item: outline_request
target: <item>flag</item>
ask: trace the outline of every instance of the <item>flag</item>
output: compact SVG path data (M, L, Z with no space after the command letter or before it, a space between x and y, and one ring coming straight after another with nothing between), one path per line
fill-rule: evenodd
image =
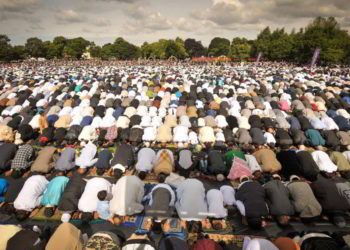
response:
M262 56L262 52L259 52L256 62L256 63L260 63L259 62Z
M320 50L321 49L316 49L314 52L311 63L311 67L313 67L318 59L319 58Z

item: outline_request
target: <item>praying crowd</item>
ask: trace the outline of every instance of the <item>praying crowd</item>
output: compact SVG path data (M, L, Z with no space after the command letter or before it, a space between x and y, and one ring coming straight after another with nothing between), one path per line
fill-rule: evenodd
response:
M215 66L180 63L173 65L150 64L90 65L78 64L74 66L54 65L47 61L41 65L17 64L0 68L0 249L197 249L338 249L350 247L349 213L350 207L350 68L311 68L274 64L223 65ZM254 237L254 233L274 224L282 230L297 222L317 231L287 233L282 236ZM230 221L238 217L240 224L251 229L251 235L238 235ZM320 221L338 229L334 232L318 232L316 226ZM106 228L85 234L84 226L102 224ZM132 233L123 232L131 224ZM49 225L41 226L38 222L46 221ZM158 233L163 236L157 240L153 239Z

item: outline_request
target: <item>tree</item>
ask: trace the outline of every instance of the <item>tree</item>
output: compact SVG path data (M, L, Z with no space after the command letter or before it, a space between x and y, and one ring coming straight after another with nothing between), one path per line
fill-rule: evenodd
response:
M328 63L335 63L342 62L345 57L346 54L344 50L339 48L340 49L332 48L328 48L326 49L328 50L324 51L323 56L324 61Z
M0 35L0 61L7 61L11 60L11 50L12 48L10 44L10 39L5 35Z
M184 43L184 46L187 52L190 57L198 57L205 56L206 54L206 49L205 49L200 41L196 41L195 39L189 39L191 38L187 39L186 39Z
M92 45L91 45L89 49L89 50L91 57L96 58L101 58L102 56L102 48L100 46Z
M333 63L339 63L345 59L345 52L348 45L350 39L348 34L345 30L341 30L339 25L335 19L336 18L331 17L327 18L319 17L313 20L306 28L303 38L302 47L298 49L302 55L301 62L305 63L310 62L314 49L321 48L320 59L324 63L332 62Z
M36 37L32 37L34 38L28 38L25 45L25 49L29 56L37 58L46 56L45 52L45 48L43 43L42 40Z
M234 38L232 41L230 50L229 57L234 58L240 60L240 61L245 60L251 57L252 47L253 46L249 44L247 39L243 38Z
M103 45L101 49L101 59L106 60L113 58L115 58L115 54L114 45L110 43Z
M271 39L271 32L269 27L267 27L262 31L261 31L257 37L256 44L255 42L255 47L254 52L255 50L256 55L261 52L262 54L263 52L264 57L268 57L269 59L269 46Z
M26 51L24 46L22 45L17 45L13 47L11 53L11 60L22 60L26 58Z
M47 57L48 59L57 58L63 58L64 54L63 53L65 47L67 43L67 39L66 38L62 36L58 36L53 39L53 41L49 47L47 51Z
M83 54L88 46L89 46L90 42L81 37L77 37L79 38L75 38L67 40L67 43L63 51L64 55L80 59Z
M179 49L175 41L171 40L170 39L167 43L166 47L165 48L165 54L166 58L168 58L172 56L176 56L174 57L178 58L178 49Z
M270 37L270 42L268 46L268 55L269 59L274 60L281 61L279 60L284 60L288 59L292 50L293 45L291 36L288 35L284 30L284 28L280 29L277 29L273 31Z
M115 55L117 59L122 60L130 60L139 58L141 54L140 51L140 49L136 46L124 40L124 39L120 37L115 40L114 45L115 48L114 48L116 55Z
M185 48L184 40L178 37L175 40L175 42L178 48L177 55L176 57L179 59L184 59L189 56Z
M211 56L217 57L220 56L228 56L230 48L230 42L229 40L225 38L215 37L216 38L212 39L208 49L208 55Z
M168 40L162 39L161 38L158 42L150 43L152 44L144 43L141 47L141 53L142 57L150 59L165 59L169 58L167 57L165 52L166 48L168 45Z
M47 53L48 53L49 49L50 48L52 43L50 42L52 41L45 41L42 43L43 49L43 53L45 58L50 59Z

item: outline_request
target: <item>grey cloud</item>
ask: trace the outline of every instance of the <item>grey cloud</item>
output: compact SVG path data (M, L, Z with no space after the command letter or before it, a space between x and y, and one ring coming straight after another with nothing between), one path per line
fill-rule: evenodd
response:
M93 31L89 29L85 28L84 29L83 27L82 32L87 33L93 33Z
M144 7L144 5L140 3L136 3L124 8L124 13L129 19L124 23L123 28L124 32L128 34L135 34L147 32L152 32L173 29L173 22L159 12L156 12Z
M251 0L247 1L237 0L212 0L212 4L209 8L202 10L198 10L192 11L191 16L198 20L205 20L213 22L223 29L237 29L240 25L244 25L249 29L254 29L259 27L259 25L268 22L277 23L281 25L289 23L297 18L313 18L319 16L331 16L340 17L349 15L350 4L350 0L337 0L333 1L323 0L267 0L263 1L259 0Z
M340 21L340 23L341 25L349 29L350 27L350 17L346 17L344 18Z
M164 17L156 15L151 15L148 20L139 20L129 21L125 23L124 22L123 29L124 33L134 35L142 33L153 32L167 30L172 29L172 23Z
M146 10L143 5L139 4L135 4L128 6L125 10L125 14L129 17L139 20L140 19L145 19L149 15L149 11Z
M99 18L91 20L91 24L93 24L95 26L99 27L103 27L110 26L111 25L111 21L109 19L103 18Z
M140 0L97 0L95 1L104 2L115 2L124 3L128 4L137 2Z
M45 29L42 25L38 24L33 24L28 27L30 28L28 29L37 31L40 30L45 30Z
M69 9L64 9L66 10L59 10L57 14L55 16L56 19L59 24L80 23L81 23L85 21L86 19L84 16L73 10Z
M199 29L199 25L196 24L198 23L195 23L183 17L180 17L175 23L175 27L179 30L187 32L192 32Z
M1 11L14 12L32 12L33 10L32 8L38 4L39 4L41 0L0 0L0 9Z

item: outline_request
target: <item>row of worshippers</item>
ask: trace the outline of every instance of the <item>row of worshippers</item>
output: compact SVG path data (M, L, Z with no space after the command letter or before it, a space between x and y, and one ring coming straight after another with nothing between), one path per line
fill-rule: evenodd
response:
M232 179L231 174L234 156L244 160L247 170L252 174L257 171L267 173L279 173L283 177L287 179L294 174L302 177L310 181L314 180L320 171L331 173L338 172L347 179L350 168L350 151L327 151L317 150L309 152L302 147L296 148L283 148L279 151L274 151L267 147L249 148L243 148L244 153L239 150L211 147L200 149L200 153L191 149L181 149L176 152L166 149L156 150L146 147L137 149L128 143L121 143L113 152L106 147L98 147L90 141L81 150L71 147L62 148L50 146L42 147L37 153L34 147L29 142L19 147L12 143L4 143L0 145L0 171L17 179L29 171L41 174L48 174L56 171L59 175L64 175L76 169L82 174L93 168L99 176L107 173L117 176L121 175L127 170L135 169L142 180L147 174L153 172L159 177L163 179L171 173L176 172L187 178L193 170L198 171L204 174L215 175L222 180L226 177ZM240 177L235 175L234 180Z
M235 205L250 226L260 228L267 217L272 216L282 225L287 225L290 217L298 216L308 222L321 215L325 215L338 226L342 227L346 225L344 217L350 206L348 195L350 191L350 183L345 179L322 172L311 184L301 180L298 176L292 175L289 181L283 183L280 176L274 174L272 179L262 185L257 179L241 175L239 187L235 189L230 185L223 185L217 189L206 190L200 179L186 178L174 174L167 177L164 182L152 187L151 191L145 194L145 184L138 176L123 176L114 184L106 178L96 177L89 179L84 179L79 175L69 178L62 176L58 176L49 181L43 175L33 175L25 181L17 196L13 197L19 188L6 185L6 180L2 179L5 195L5 202L12 198L7 198L6 191L14 199L13 204L6 202L5 211L16 214L17 219L21 221L27 218L34 209L45 206L45 216L50 217L55 214L56 208L63 212L62 221L68 221L76 210L81 212L77 217L87 221L95 218L101 218L114 223L118 222L120 216L139 214L144 211L145 215L162 218L174 216L176 211L178 216L183 220L189 221L210 218L227 218L227 206Z
M0 240L0 248L7 250L27 249L48 250L52 250L57 249L58 244L62 249L81 249L92 250L96 249L105 250L111 249L118 250L131 250L135 249L156 250L166 250L170 249L177 250L200 250L204 249L209 250L228 250L232 249L253 250L263 249L276 250L285 250L314 249L315 246L322 249L327 249L331 250L344 249L349 245L348 234L337 234L331 235L324 233L313 232L305 233L297 233L292 236L268 239L262 238L242 237L242 243L238 244L234 242L215 241L206 236L200 236L193 242L189 242L182 238L172 234L165 230L163 236L158 243L150 234L141 234L136 232L127 237L119 231L112 228L107 231L96 231L89 236L71 223L62 223L50 233L43 231L37 226L33 229L26 228L16 225L0 225L0 232L2 236Z

